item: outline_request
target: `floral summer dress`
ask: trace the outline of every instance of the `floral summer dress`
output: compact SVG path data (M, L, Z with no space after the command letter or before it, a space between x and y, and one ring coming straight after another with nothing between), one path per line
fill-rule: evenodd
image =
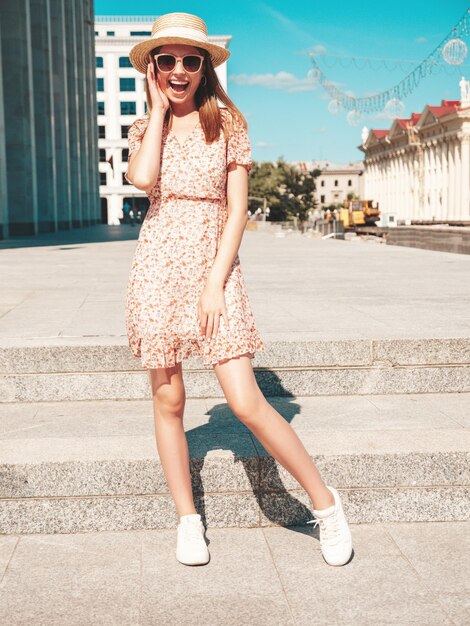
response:
M249 173L252 166L250 142L246 131L240 123L234 123L228 140L220 133L219 140L207 145L202 127L200 121L181 146L174 133L164 123L162 139L160 176L149 194L150 205L140 231L131 269L127 292L126 321L129 344L134 356L139 357L143 368L171 367L189 356L200 356L205 366L215 364L223 359L245 354L252 358L255 352L265 347L257 331L237 254L224 284L224 291L229 327L220 315L218 333L214 339L205 337L199 326L197 304L218 250L221 236L228 216L226 202L227 167L232 162L245 165ZM148 123L148 118L138 118L128 129L129 156L139 148ZM230 115L227 110L221 109L223 115Z

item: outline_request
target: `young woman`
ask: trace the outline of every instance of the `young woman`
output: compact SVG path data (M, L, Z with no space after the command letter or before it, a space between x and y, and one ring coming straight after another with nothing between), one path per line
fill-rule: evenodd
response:
M129 158L126 179L140 189L145 190L150 200L150 206L140 232L132 265L127 296L127 326L130 348L149 372L154 411L157 448L179 519L176 556L180 562L191 565L208 563L209 553L204 537L205 527L195 508L192 491L188 448L183 423L185 396L181 362L189 356L201 356L205 365L212 365L230 409L254 434L268 452L293 475L309 495L320 532L320 542L324 558L330 565L344 565L353 553L351 537L338 492L324 483L314 463L290 424L269 404L259 388L253 372L251 358L265 346L257 331L244 283L238 252L247 221L248 177L252 164L246 121L223 89L214 69L230 56L228 50L209 42L205 22L196 16L184 13L169 13L158 18L153 26L151 38L135 46L129 55L133 66L146 75L148 116L135 121L129 130Z

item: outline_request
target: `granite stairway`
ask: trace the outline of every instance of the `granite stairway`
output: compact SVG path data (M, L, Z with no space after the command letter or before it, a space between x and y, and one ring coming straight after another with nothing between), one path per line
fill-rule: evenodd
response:
M266 349L258 353L253 361L256 377L264 394L298 433L326 481L340 489L348 519L353 523L388 521L439 521L464 520L470 518L470 340L465 338L407 340L266 341ZM177 517L156 450L148 375L123 342L82 338L61 343L40 338L0 346L0 533L68 533L107 530L175 528ZM225 402L214 371L189 358L183 365L187 399L185 426L190 450L193 487L197 508L209 525L221 527L247 527L302 524L312 518L309 498L297 482L265 450L253 434L235 418Z

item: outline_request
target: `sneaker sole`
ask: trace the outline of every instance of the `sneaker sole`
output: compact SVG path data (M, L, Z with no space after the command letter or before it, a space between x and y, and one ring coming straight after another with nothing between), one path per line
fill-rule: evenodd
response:
M210 555L209 558L207 560L203 561L186 561L182 560L176 556L176 558L180 563L185 565L192 566L204 565L210 562Z

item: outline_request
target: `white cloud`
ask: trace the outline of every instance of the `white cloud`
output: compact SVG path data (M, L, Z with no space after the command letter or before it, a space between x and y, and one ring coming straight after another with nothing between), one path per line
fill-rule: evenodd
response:
M326 54L327 50L326 47L320 44L311 47L307 50L307 54L308 54L314 57L320 56Z
M275 144L263 141L259 141L255 143L255 146L259 148L270 148L275 147Z
M228 80L239 85L244 85L259 86L271 89L276 89L285 90L290 92L311 91L316 90L318 83L314 80L308 77L300 78L292 74L284 71L280 71L275 74L270 73L262 74L246 74L230 75Z
M416 39L417 44L418 43L425 43L429 40L426 37L422 36L418 37Z

